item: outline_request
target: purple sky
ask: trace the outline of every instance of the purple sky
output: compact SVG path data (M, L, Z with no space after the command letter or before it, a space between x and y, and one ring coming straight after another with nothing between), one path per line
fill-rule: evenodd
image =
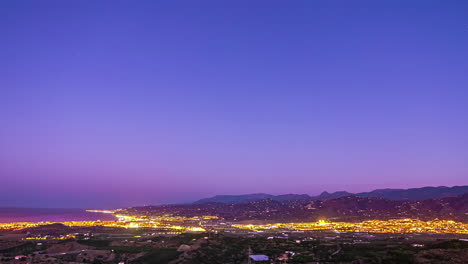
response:
M352 1L277 1L164 1L130 1L102 0L38 1L0 0L0 206L59 207L110 207L190 201L217 194L239 194L256 192L317 194L322 191L366 191L374 189L468 184L468 1Z

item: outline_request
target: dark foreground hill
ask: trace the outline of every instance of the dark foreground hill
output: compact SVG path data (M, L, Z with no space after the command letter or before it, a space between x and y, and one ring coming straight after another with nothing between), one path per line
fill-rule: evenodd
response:
M155 215L172 214L182 216L213 215L218 216L230 221L252 220L275 221L315 221L319 219L327 219L339 221L358 221L374 219L380 219L385 220L395 218L415 218L423 220L431 220L435 218L468 222L468 193L461 196L417 201L404 201L390 200L381 198L349 196L326 200L294 200L278 201L271 199L232 204L216 203L211 202L195 204L172 205L136 207L124 209L122 213L145 215Z

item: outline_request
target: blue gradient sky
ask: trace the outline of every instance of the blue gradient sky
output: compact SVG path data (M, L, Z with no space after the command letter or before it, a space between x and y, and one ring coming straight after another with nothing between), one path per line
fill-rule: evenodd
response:
M61 207L114 207L188 201L217 194L237 194L257 192L317 194L324 190L368 191L372 189L468 184L468 1L368 1L260 1L46 1L4 0L0 2L0 206Z

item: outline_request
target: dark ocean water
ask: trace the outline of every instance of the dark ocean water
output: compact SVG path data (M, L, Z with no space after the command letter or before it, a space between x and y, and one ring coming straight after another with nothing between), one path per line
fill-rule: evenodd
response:
M0 223L19 222L34 222L49 221L53 222L74 221L87 221L100 220L104 221L109 220L115 220L116 218L111 214L87 212L83 209L78 209L34 208L0 208Z

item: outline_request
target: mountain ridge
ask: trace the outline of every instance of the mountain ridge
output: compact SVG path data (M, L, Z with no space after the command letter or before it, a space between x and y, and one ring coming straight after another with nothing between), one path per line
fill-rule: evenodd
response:
M308 200L312 201L317 200L326 200L335 199L348 196L366 197L373 198L382 198L390 200L405 201L413 201L433 199L438 199L450 197L454 197L468 193L468 186L451 186L453 187L441 186L434 187L428 186L424 186L426 187L403 189L378 189L368 192L352 193L345 191L339 191L330 193L326 191L323 192L319 195L313 196L306 194L291 194L273 195L265 193L258 193L239 195L218 195L211 197L198 200L192 203L194 204L207 203L215 203L234 204L257 201L266 199L270 199L275 201L298 200Z
M389 200L384 198L349 196L334 199L314 200L294 200L278 201L270 199L233 204L218 203L214 202L194 204L175 204L169 205L136 207L121 209L118 213L133 215L156 216L168 214L177 216L190 217L201 215L217 216L227 221L247 221L258 220L274 222L300 222L317 221L321 219L328 219L334 221L347 221L382 220L412 218L427 221L436 219L460 221L468 224L468 193L459 196L417 201Z

